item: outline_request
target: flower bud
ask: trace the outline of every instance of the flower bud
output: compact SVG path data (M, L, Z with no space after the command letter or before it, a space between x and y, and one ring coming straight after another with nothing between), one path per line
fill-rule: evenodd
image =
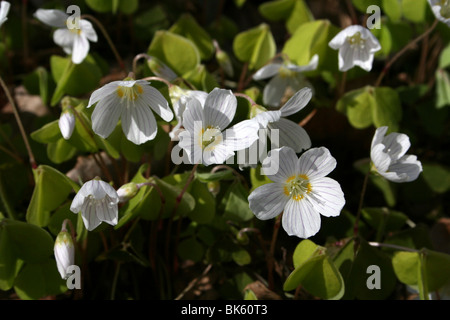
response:
M54 247L54 253L57 265L58 270L63 280L68 277L67 270L69 266L74 265L75 250L73 241L71 236L68 231L62 230L57 236Z
M229 77L233 77L234 73L233 67L230 59L227 53L221 50L217 50L219 51L216 51L216 58L220 66Z
M157 76L167 80L170 81L174 80L178 77L172 69L164 63L155 57L150 57L147 61L148 66L153 73Z
M208 190L215 196L220 192L220 182L218 181L211 181L207 183Z
M62 135L64 139L68 140L71 136L75 127L75 116L73 111L71 108L67 108L62 111L62 112L58 122L59 127Z
M132 182L130 182L120 187L117 191L117 193L119 197L119 202L121 203L126 202L135 196L139 190L139 189L136 183Z

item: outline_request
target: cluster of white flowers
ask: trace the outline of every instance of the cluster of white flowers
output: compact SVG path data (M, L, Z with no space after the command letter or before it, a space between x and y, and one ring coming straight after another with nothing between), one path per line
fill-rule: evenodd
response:
M274 148L266 155L257 150L257 163L262 163L262 171L272 182L256 188L248 198L250 208L258 218L264 220L271 219L282 213L282 225L288 234L304 238L312 237L320 230L321 216L334 217L339 215L345 203L344 195L338 182L326 176L336 168L336 160L325 147L313 148L310 137L301 126L287 118L303 109L310 101L314 93L313 87L304 76L305 72L316 70L319 63L319 55L314 55L306 66L295 65L286 57L281 61L271 61L252 76L256 81L272 78L263 89L263 102L270 110L258 105L252 105L252 118L233 124L237 107L237 99L231 90L215 88L209 93L196 90L188 90L172 85L169 89L173 112L166 98L146 80L136 80L130 77L106 84L92 93L87 108L95 106L92 116L92 130L103 138L107 138L116 127L120 119L123 132L127 139L138 145L156 138L158 127L153 111L164 121L169 122L175 117L177 122L169 135L190 164L222 164L234 156L237 151L251 152L257 142L266 150L268 136L273 132L278 133L278 141L272 141ZM371 157L374 170L387 179L396 182L405 182L415 180L423 169L415 156L405 154L410 145L408 137L404 134L392 133L385 137L388 127L377 128L372 142ZM70 208L75 213L81 212L87 230L94 230L102 221L112 225L118 224L118 204L129 199L128 193L136 194L137 190L133 185L133 192L115 189L107 183L96 178L85 183L75 197ZM329 43L330 47L339 51L338 58L339 70L345 72L356 65L369 72L372 68L374 54L382 48L369 29L355 24L339 32ZM97 42L97 34L89 21L79 19L77 28L68 28L68 15L62 11L38 9L35 18L56 29L53 35L54 40L67 54L71 54L73 63L82 63L89 51L89 41ZM59 123L63 137L69 140L76 122L71 109L63 110ZM149 60L163 77L171 81L178 76L156 58ZM447 19L447 2L429 0L434 12ZM0 11L0 25L5 21L10 4L2 0ZM283 104L288 89L292 90L289 99ZM296 154L305 151L299 158ZM241 168L250 164L242 163Z

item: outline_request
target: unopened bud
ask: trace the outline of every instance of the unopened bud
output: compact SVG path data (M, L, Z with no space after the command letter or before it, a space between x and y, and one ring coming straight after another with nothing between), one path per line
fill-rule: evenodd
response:
M62 278L66 280L69 275L67 272L69 266L74 265L75 251L74 244L71 236L68 231L63 230L57 235L54 246L54 253L57 265L58 270Z
M211 181L207 183L208 190L215 196L220 192L220 182L218 181Z
M117 191L117 193L119 197L119 202L121 203L129 201L132 198L138 193L139 189L136 183L132 182L130 182L120 187Z
M64 139L68 140L71 136L75 127L75 123L76 121L75 117L74 112L71 108L65 108L62 112L58 122L59 127L62 135Z

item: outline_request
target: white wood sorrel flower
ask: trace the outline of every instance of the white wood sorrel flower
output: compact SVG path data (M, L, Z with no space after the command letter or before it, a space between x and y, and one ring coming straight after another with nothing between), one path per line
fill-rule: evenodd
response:
M62 279L67 279L68 275L67 270L69 266L74 265L75 261L75 249L73 241L70 233L64 230L57 235L54 246L54 254L57 265L57 268L60 274Z
M80 189L74 198L71 205L70 210L75 213L79 213L81 211L83 221L87 230L91 231L97 227L103 221L111 225L116 225L118 221L118 207L119 197L115 189L107 183L97 178L85 183Z
M8 20L7 16L9 12L10 7L10 3L6 1L1 1L0 4L0 26Z
M59 124L60 131L64 139L68 140L72 136L73 130L74 130L76 121L74 111L70 108L65 108L62 112L58 121L58 126Z
M338 182L326 176L336 167L336 160L325 147L309 149L298 158L295 152L290 147L284 147L277 149L273 149L263 163L262 173L267 166L274 167L274 161L279 169L275 174L267 175L273 182L261 186L255 189L248 198L250 208L258 219L265 220L274 218L284 211L282 218L282 226L289 235L293 235L303 238L308 238L314 235L319 231L321 224L321 215L330 217L339 215L345 203L344 195Z
M89 52L90 46L89 41L97 42L98 38L95 30L90 22L84 19L78 19L76 27L68 27L68 21L69 15L60 10L52 9L38 9L34 14L37 19L50 26L58 28L53 34L53 39L55 43L63 48L64 52L72 55L72 62L76 64L80 63L85 59Z
M187 107L183 115L183 125L186 130L179 134L180 141L178 145L186 151L188 160L191 164L202 164L206 165L215 164L221 164L234 155L234 151L242 150L248 148L252 143L258 139L258 132L259 126L257 122L253 120L245 120L236 124L233 127L226 129L233 119L236 112L237 102L236 98L230 90L215 88L208 95L205 100L204 105L198 100L194 98L190 99L187 103Z
M399 183L413 181L417 179L422 169L421 163L415 155L407 155L406 153L410 146L410 142L409 137L405 134L392 132L385 137L388 127L384 126L377 129L374 135L371 145L371 150L370 155L373 166L379 174L388 180Z
M330 47L335 50L339 50L338 58L339 70L344 72L356 66L358 66L368 72L372 69L372 66L374 57L374 53L380 50L381 46L377 38L366 28L359 25L352 25L339 32L329 43Z
M91 117L93 131L101 137L106 138L110 135L115 128L120 117L121 119L122 129L128 140L138 145L154 139L157 133L157 123L151 109L159 115L164 121L171 121L173 118L173 113L163 95L156 89L150 86L149 82L142 80L136 80L126 79L123 81L114 81L93 92L88 103L88 108L97 103Z
M449 26L450 26L450 1L448 0L428 0L428 2L436 18Z
M302 73L314 70L317 68L319 59L318 55L314 55L306 66L298 66L289 62L275 62L267 64L256 72L253 76L253 80L261 80L269 78L272 78L263 89L263 100L264 104L273 107L277 107L280 105L281 101L287 90L289 88L294 92L296 92L304 87L308 87L313 89L311 84L306 79Z

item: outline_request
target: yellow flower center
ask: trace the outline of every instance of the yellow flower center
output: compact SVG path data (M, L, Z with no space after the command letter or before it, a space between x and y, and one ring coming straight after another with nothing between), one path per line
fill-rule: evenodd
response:
M353 36L349 37L347 37L347 41L348 41L351 47L358 47L362 49L365 45L366 39L362 38L360 32L356 32Z
M303 199L306 194L310 194L312 190L312 187L309 181L309 176L302 174L298 175L295 175L288 178L285 182L284 191L285 195L292 197L293 200L299 201Z
M441 16L447 19L448 18L450 18L450 1L448 0L441 0L440 3L441 8L440 11Z
M137 99L139 95L143 93L143 89L141 88L143 87L138 84L136 84L131 87L122 86L118 86L117 91L116 90L117 94L120 98L125 98L125 99L130 101L131 100L133 101Z
M294 77L297 73L296 71L292 70L284 66L281 66L279 70L279 76L283 78L290 78Z

